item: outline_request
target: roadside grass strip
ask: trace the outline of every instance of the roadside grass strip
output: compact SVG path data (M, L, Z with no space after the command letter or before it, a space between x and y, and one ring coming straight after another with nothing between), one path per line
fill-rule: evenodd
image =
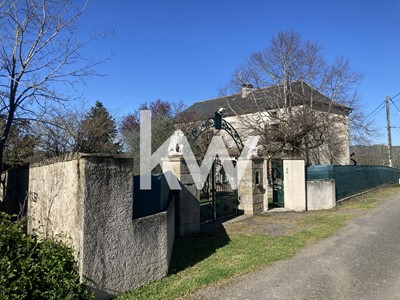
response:
M287 214L282 213L271 216L258 216L248 218L241 224L230 223L211 232L175 239L174 250L169 273L167 277L144 286L135 289L116 298L120 300L141 299L155 299L160 300L178 298L210 285L219 284L233 277L257 270L274 262L292 257L300 250L314 242L330 236L346 225L349 220L372 208L377 207L383 200L394 196L400 189L396 186L391 186L363 195L345 202L331 210ZM290 222L295 226L295 230L291 230L279 235L272 235L263 231L272 221L275 227L280 224L283 226ZM252 222L252 218L257 218L257 225L260 229L250 232L245 230L246 222Z

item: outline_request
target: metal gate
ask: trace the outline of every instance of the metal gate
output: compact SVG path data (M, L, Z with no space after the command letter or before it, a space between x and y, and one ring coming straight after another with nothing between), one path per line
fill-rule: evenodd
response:
M237 189L232 189L231 184L231 180L233 180L225 171L221 162L217 157L213 162L211 170L203 187L200 193L200 217L201 223L206 223L211 222L236 215L238 206L238 196Z
M272 168L272 172L273 194L273 205L279 207L284 207L284 178L283 165L283 161L281 160L273 160L271 162Z

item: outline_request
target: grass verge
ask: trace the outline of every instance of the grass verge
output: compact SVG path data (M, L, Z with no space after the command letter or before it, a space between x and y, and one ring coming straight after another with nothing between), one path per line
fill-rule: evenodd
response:
M398 187L388 187L352 199L331 210L299 213L285 213L260 215L225 225L211 232L176 239L169 275L165 278L139 288L134 289L127 293L118 297L119 300L142 299L174 299L191 293L198 289L212 284L216 284L235 276L253 271L276 261L289 258L309 244L329 236L345 225L349 219L364 213L369 209L376 207L383 201L393 196L400 191Z

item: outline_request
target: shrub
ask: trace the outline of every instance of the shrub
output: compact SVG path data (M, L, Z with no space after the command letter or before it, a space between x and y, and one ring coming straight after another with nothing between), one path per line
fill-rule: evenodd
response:
M80 283L76 265L71 248L59 241L49 239L42 241L38 241L35 236L26 234L24 229L25 225L22 221L13 222L8 215L0 212L0 299L89 299L93 299L93 295Z

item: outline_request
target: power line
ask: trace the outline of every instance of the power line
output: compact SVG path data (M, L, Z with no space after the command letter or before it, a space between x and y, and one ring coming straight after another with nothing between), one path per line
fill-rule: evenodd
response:
M393 99L400 95L400 92L395 95L396 96L391 97L391 99Z
M385 101L387 100L383 100L371 113L366 116L362 122L364 122L368 119L374 116L383 109L385 108ZM392 100L400 95L400 92L399 91L396 95L390 98L391 101L399 112L400 114L400 110L394 102L394 101ZM396 101L399 102L400 100Z
M395 95L396 96L391 97L391 99L393 99L400 95L400 92ZM400 99L397 101L398 103L400 100Z
M383 100L370 114L366 116L362 122L365 122L366 120L374 115L380 111L384 108L385 108L385 100Z
M364 118L363 122L365 121L372 116L372 114L376 113L384 108L385 107L384 103L385 105L385 100L383 100L379 105Z
M400 113L400 110L397 106L392 99L394 98L390 98L390 100L399 113ZM399 94L400 94L400 93L399 92Z

